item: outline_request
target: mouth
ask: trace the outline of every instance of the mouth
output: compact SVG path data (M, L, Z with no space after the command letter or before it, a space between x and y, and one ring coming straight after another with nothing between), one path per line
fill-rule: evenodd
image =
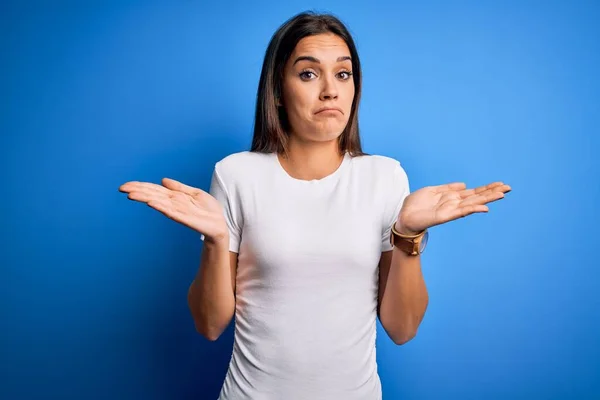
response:
M326 113L334 113L338 112L342 114L342 115L344 114L342 110L340 108L336 107L325 107L318 109L315 113L315 114Z

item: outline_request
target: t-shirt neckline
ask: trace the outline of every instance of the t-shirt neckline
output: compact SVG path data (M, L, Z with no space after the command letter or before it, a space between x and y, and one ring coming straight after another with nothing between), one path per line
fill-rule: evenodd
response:
M273 151L272 157L279 172L287 179L293 182L300 184L309 185L322 184L330 181L334 179L341 174L346 167L350 160L350 156L348 152L345 152L341 163L335 171L328 175L320 179L305 180L292 177L283 167L280 162L277 153Z

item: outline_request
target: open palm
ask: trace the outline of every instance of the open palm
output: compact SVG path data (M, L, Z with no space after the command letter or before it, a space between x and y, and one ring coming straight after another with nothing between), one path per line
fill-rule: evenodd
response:
M431 227L475 213L488 212L489 209L486 204L503 198L505 193L509 192L512 188L502 182L497 182L471 189L466 189L466 185L460 182L442 185L425 187L410 194L404 201L399 218L399 222L403 230L411 233L418 232Z
M120 186L119 190L128 194L129 199L145 203L173 220L182 224L206 236L207 239L219 239L227 236L227 228L222 207L218 201L208 193L197 188L189 186L172 179L164 178L161 185L147 182L130 181Z

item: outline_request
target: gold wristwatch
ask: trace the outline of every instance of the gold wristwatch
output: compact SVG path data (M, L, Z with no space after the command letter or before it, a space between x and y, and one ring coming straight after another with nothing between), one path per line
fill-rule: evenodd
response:
M429 234L427 229L415 235L405 235L400 233L395 230L395 224L393 224L391 229L390 236L390 243L404 252L409 255L414 256L421 254L424 250L427 244Z

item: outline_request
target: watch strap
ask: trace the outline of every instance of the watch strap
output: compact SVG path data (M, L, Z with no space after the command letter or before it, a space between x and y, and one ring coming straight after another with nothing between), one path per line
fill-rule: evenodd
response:
M414 235L405 235L400 233L395 230L394 224L391 229L390 236L390 241L391 245L398 248L407 254L414 256L419 254L420 240L427 230L425 230Z

